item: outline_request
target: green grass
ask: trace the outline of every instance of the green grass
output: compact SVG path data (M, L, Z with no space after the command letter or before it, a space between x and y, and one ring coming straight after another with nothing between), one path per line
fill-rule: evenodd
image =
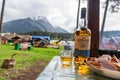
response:
M8 44L5 45L1 44L0 47L0 76L0 80L5 80L3 79L7 77L5 76L6 77L2 76L1 75L3 75L8 74L8 70L10 69L5 69L1 68L3 60L6 59L10 58L12 54L17 53L17 54L14 58L16 61L16 63L14 67L15 70L24 69L26 69L26 67L34 65L35 61L41 60L44 61L50 61L54 56L58 56L59 55L59 51L58 49L48 48L41 48L31 47L31 50L30 51L26 50L16 50L13 48L15 47ZM45 65L47 63L41 63L41 64ZM13 76L16 76L14 73Z

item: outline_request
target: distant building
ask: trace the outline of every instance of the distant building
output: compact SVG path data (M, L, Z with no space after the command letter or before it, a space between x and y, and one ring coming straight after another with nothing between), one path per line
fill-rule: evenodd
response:
M31 44L34 46L39 47L43 47L50 44L50 36L31 36Z
M48 41L49 43L50 41L50 36L31 36L31 40L42 39L44 39Z
M120 37L112 37L112 38L114 42L115 47L116 45L116 49L120 50Z
M105 49L110 49L110 47L109 42L110 38L103 38L102 43L102 48Z
M102 49L105 49L110 50L108 49L113 50L120 50L120 37L113 37L109 38L103 38L102 47Z

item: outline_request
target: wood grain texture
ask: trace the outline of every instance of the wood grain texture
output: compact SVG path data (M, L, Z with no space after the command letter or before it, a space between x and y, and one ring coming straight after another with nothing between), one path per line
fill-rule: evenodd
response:
M89 56L98 56L99 42L99 10L100 12L99 8L99 4L100 4L99 0L88 0L88 13L87 14L88 18L87 16L88 22L88 27L91 31L91 46L90 53L91 55Z

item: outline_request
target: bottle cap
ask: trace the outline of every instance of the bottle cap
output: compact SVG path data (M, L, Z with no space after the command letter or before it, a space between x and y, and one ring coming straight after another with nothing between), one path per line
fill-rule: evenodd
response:
M86 17L86 8L84 6L81 10L81 19L85 19Z

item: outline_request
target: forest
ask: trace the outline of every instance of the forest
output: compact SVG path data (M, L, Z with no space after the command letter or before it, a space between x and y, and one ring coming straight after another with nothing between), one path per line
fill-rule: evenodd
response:
M62 39L67 40L73 41L74 39L74 34L72 33L57 33L53 32L41 31L34 31L25 33L24 34L25 35L38 36L50 36L51 39L54 40ZM20 33L22 34L24 33Z
M41 31L31 31L33 32L21 33L22 34L34 36L37 36L35 35L40 36L50 36L52 40L64 39L65 40L72 40L73 42L74 38L74 33L58 33L54 32L53 34L53 32ZM120 31L104 31L103 33L103 37L109 38L114 37L120 37Z
M120 37L120 31L105 31L104 33L103 31L103 36L107 38L114 37Z

